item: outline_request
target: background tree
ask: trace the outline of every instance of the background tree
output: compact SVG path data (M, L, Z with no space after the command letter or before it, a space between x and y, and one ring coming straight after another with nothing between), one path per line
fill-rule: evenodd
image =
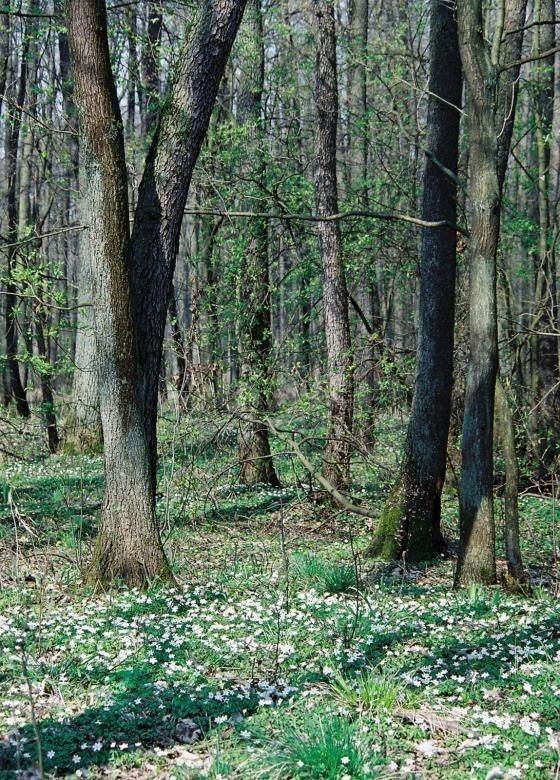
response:
M267 483L278 487L279 481L272 462L266 418L270 408L271 389L270 356L272 343L268 251L268 222L264 217L248 220L244 233L243 259L240 272L239 335L240 380L239 391L241 416L239 439L240 480L242 484ZM249 211L257 203L257 212L266 188L266 158L263 107L264 72L263 29L261 0L249 0L244 23L246 38L241 75L238 115L244 134L250 156L243 179L246 195L245 210Z
M316 124L314 172L317 217L324 218L317 225L323 273L323 299L327 353L329 394L329 418L327 438L323 458L323 475L336 490L346 490L349 484L350 449L353 412L353 372L348 315L348 298L343 264L340 228L338 221L329 219L338 213L337 172L336 154L337 150L338 93L334 7L330 0L318 0L313 6L313 14L315 41L315 96Z

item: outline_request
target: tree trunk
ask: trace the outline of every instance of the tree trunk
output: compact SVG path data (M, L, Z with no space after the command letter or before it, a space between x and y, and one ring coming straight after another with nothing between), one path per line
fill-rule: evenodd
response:
M371 552L389 559L404 556L413 561L433 558L443 547L440 525L442 488L445 480L447 445L451 413L455 303L456 247L457 232L454 228L423 229L421 240L419 326L415 391L407 434L403 467L398 481L382 514ZM422 218L429 221L445 220L454 225L457 217L457 175L460 114L462 94L462 71L458 48L457 23L454 12L444 0L432 0L430 46L430 69L427 137Z
M538 251L535 258L535 290L534 313L531 324L532 331L532 347L535 360L534 384L531 401L534 408L535 425L533 427L538 441L535 454L539 459L537 473L541 478L545 478L557 452L560 433L560 374L559 370L557 285L555 256L550 234L550 170L552 127L554 103L554 55L533 63L533 115L535 119L535 134L537 165L537 199L539 230ZM533 52L535 56L554 47L556 40L554 24L536 25L533 35ZM555 0L536 0L534 12L536 21L555 21Z
M21 55L19 81L14 105L9 108L6 121L6 143L5 152L6 162L8 234L12 245L18 240L17 166L22 112L22 107L25 101L27 86L29 38L24 31L24 37ZM7 255L5 327L7 363L10 385L10 395L15 402L18 413L23 417L30 417L30 411L25 388L21 379L18 354L19 346L17 314L18 304L18 292L13 273L17 254L16 247L10 246Z
M103 583L119 578L131 585L141 585L156 578L171 579L171 573L163 550L155 517L150 455L144 427L141 404L137 394L137 353L133 323L130 270L131 258L127 181L122 123L111 67L107 36L107 20L104 0L68 0L68 31L75 83L76 102L79 110L88 190L90 198L90 235L94 309L98 360L100 405L105 451L105 494L100 527L88 576L91 581Z
M524 570L521 553L519 530L518 495L519 473L515 443L515 425L510 394L506 388L509 384L509 377L506 363L506 367L500 359L499 374L496 385L496 399L495 420L501 444L505 469L504 526L505 549L507 564L507 582L509 587L515 590L520 589L526 592L529 586L527 576ZM498 137L498 163L497 167L498 183L501 199L503 191L515 118L520 66L501 71L498 82L497 109L498 125L501 131ZM509 0L504 9L504 27L499 49L499 61L503 63L518 62L522 53L527 0Z
M509 0L504 4L492 45L483 38L483 10L481 0L461 0L458 5L459 41L464 71L468 87L468 114L470 171L469 200L471 209L470 324L469 344L470 348L466 387L462 442L462 467L460 489L460 542L455 584L461 586L476 582L491 584L496 581L495 528L493 508L493 433L495 385L498 374L496 299L496 256L500 227L501 197L514 121L517 73L515 69L504 70L498 80L500 62L513 62L520 52L525 14L525 0Z
M240 369L239 400L241 415L238 443L238 454L241 484L269 484L275 486L280 484L274 468L270 450L268 428L264 421L270 410L271 382L269 363L272 344L268 250L268 225L266 219L251 219L245 227L246 244L240 278L241 298L239 310L239 348ZM262 113L262 95L264 87L264 48L261 0L249 0L243 26L245 35L239 102L239 122L246 132L248 159L245 165L244 178L247 183L244 188L249 198L245 210L251 210L254 201L251 197L261 198L266 174L263 144L265 140Z
M496 407L495 411L496 427L501 444L505 464L504 527L504 536L507 567L507 584L514 589L527 589L528 579L523 566L520 549L518 498L518 469L515 442L513 416L506 390L499 377L496 384Z
M338 222L325 220L317 223L323 274L323 293L330 410L327 439L323 456L323 475L339 492L348 489L350 475L350 454L353 414L353 370L348 315L348 297L343 265L340 226ZM336 155L337 151L338 92L334 8L332 0L317 0L313 4L313 16L315 40L315 102L316 112L314 173L317 216L327 218L338 212L337 175Z
M72 445L77 447L79 451L96 451L102 446L102 431L99 401L99 389L94 312L92 304L92 284L90 230L80 232L79 241L77 277L78 289L77 301L78 309L75 360L75 366L73 378L72 399L73 408L69 426ZM82 182L80 211L84 216L90 213L89 196Z

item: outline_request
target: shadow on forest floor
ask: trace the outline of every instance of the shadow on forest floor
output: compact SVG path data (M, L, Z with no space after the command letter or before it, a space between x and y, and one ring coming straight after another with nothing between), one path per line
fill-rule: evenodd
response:
M257 710L261 693L258 680L231 679L225 684L211 678L188 683L161 681L159 664L142 663L110 674L109 681L114 691L106 701L62 721L48 716L36 724L40 736L45 773L60 775L86 768L124 765L131 753L161 749L181 751L184 744L185 720L189 729L199 726L202 749L205 737L218 718L225 728L247 728L241 724ZM414 691L421 691L421 686L436 681L435 672L446 668L449 672L438 682L442 699L457 692L457 677L464 678L469 689L469 702L483 701L485 691L492 686L500 695L520 684L515 675L520 664L543 660L543 647L560 646L560 628L552 618L540 624L510 627L500 633L499 643L493 632L484 633L479 628L476 635L463 639L435 637L431 649L419 654L399 656L398 674ZM17 769L27 769L36 764L36 726L30 721L0 742L0 779L15 777ZM430 646L431 635L429 622L422 636L414 625L404 625L394 631L371 638L364 660L368 668L376 668L389 651L413 638ZM550 698L548 726L560 729L560 705L554 696ZM315 674L297 678L296 683L299 690L307 684L325 681ZM88 673L88 680L99 678L107 683L106 668L101 666ZM481 602L474 610L478 618L486 609L491 620L496 618L490 606ZM339 670L348 677L360 673L364 668L352 668L341 663ZM365 622L354 638L362 647L366 626ZM472 613L473 604L464 604Z

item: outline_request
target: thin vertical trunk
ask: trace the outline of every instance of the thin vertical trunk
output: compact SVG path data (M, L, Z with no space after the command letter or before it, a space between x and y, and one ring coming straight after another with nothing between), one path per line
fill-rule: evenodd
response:
M342 257L342 245L339 221L320 221L317 225L323 273L323 293L330 409L327 438L323 458L323 474L334 488L345 491L348 487L350 478L350 454L353 416L353 373L348 314L348 297ZM316 110L314 175L317 217L328 217L338 213L337 160L338 89L334 8L332 0L317 0L313 4L313 16L315 40L315 106Z
M149 128L154 119L159 106L160 86L159 50L161 41L162 25L162 11L160 2L148 2L147 35L146 42L142 51L142 58L144 90L140 94L142 135L145 139L149 132Z
M55 410L52 380L53 371L50 361L50 352L46 335L48 327L48 310L44 302L45 294L43 279L44 272L39 267L36 297L33 305L34 317L35 339L40 362L38 371L39 375L42 400L40 413L47 435L49 451L54 455L58 451L59 439ZM34 130L32 123L26 123L22 138L19 182L18 233L19 238L28 238L30 229L34 229L37 222L36 203L32 209L31 196L33 177ZM32 96L36 86L38 65L36 29L36 21L32 18L28 24L29 48L27 56L28 80L28 94ZM25 244L21 251L26 253L25 261L29 265L41 261L41 245L38 241ZM36 113L35 101L31 98L26 101L24 108L28 117L34 120ZM41 9L40 4L30 6L30 11L39 13Z
M102 429L100 411L99 386L94 313L92 302L92 282L90 229L80 232L77 261L77 299L78 309L76 343L72 392L72 418L69 425L72 444L81 451L94 451L102 447ZM79 213L84 216L82 222L90 212L90 203L84 176L82 171L81 181Z
M538 473L541 478L546 477L547 469L553 462L557 451L560 432L559 414L560 404L560 380L557 326L558 320L557 292L555 258L550 233L550 170L552 127L554 104L554 55L533 63L533 115L535 119L535 136L537 167L537 200L539 231L538 251L535 257L535 289L534 314L532 320L532 349L535 360L535 368L533 375L531 404L535 409L535 424L533 428L538 441L535 454L539 459ZM533 35L533 52L535 56L554 47L556 37L554 24L536 25ZM536 21L555 21L555 0L535 0L534 16Z
M269 365L272 344L270 294L268 258L268 225L266 219L252 219L245 227L246 243L240 281L241 300L238 312L240 371L239 400L241 415L238 443L238 455L241 484L263 484L278 486L279 482L271 457L268 430L265 420L270 408L271 380ZM244 176L245 180L254 182L252 194L258 198L265 181L264 131L262 112L262 97L264 86L264 48L261 0L248 0L243 29L245 35L239 104L239 122L246 132L248 159ZM251 209L253 202L251 198L247 203L247 210ZM247 184L245 188L250 193L251 185Z
M76 266L75 277L77 285L76 299L77 309L74 360L74 371L72 383L72 408L67 425L68 437L72 446L80 451L96 451L102 447L102 429L99 402L99 388L95 332L95 323L92 302L92 285L89 228L78 233L73 246ZM69 128L74 133L67 136L69 147L69 157L67 177L67 199L66 204L67 218L74 205L72 197L72 187L79 191L78 220L81 224L87 224L90 210L88 193L83 174L84 164L80 160L80 146L78 132L78 119L74 99L69 46L67 31L63 28L59 32L58 41L63 104ZM57 0L55 8L61 12L64 0Z
M515 427L512 403L509 390L510 378L507 366L499 357L499 373L496 386L495 422L505 464L504 533L508 585L514 589L528 590L528 579L523 566L520 544L518 498L519 471L515 443ZM502 198L516 111L519 74L518 66L501 72L499 76L496 109L500 132L498 136L498 159L497 170L499 191ZM495 55L501 63L517 62L522 54L527 0L510 0L504 6L502 37L500 41L495 37Z
M7 205L8 233L11 245L17 243L18 228L17 167L22 111L27 89L29 37L24 33L24 37L21 56L17 93L11 97L16 99L7 112L5 150L7 185ZM16 246L11 246L7 254L6 295L5 324L7 364L10 384L10 396L15 401L18 414L24 417L31 416L25 388L21 379L18 354L19 346L17 314L18 306L18 294L17 285L14 280L14 267L16 263L17 253Z
M349 133L348 147L349 159L349 180L358 208L365 211L369 211L369 200L368 179L370 175L368 154L369 134L367 80L367 65L369 22L369 0L353 0L349 11L351 48L350 53L348 93ZM363 436L369 443L373 443L374 428L379 394L379 368L381 353L376 322L373 326L374 333L367 335L366 349L363 358L365 369L365 379L368 389L365 401L367 422ZM379 293L376 276L377 272L372 257L372 266L364 269L360 283L362 294L361 305L372 323L377 319L379 307Z

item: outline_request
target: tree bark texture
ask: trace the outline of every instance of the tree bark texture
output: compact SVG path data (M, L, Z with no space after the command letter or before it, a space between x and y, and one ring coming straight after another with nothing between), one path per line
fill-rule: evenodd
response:
M127 180L122 123L111 67L107 36L107 20L104 0L68 0L68 32L74 73L76 102L79 110L87 184L90 200L90 240L101 418L103 430L105 463L105 494L100 527L88 576L91 581L103 583L119 578L131 585L141 585L157 577L169 579L171 575L164 553L155 518L150 456L145 430L136 374L137 356L131 300L131 247L129 225Z
M403 554L411 561L430 559L442 549L443 541L440 528L441 494L445 478L447 447L451 411L455 309L456 229L446 228L423 229L421 239L419 321L415 390L405 446L404 461L399 479L381 516L379 526L371 551L385 558L400 558ZM457 186L456 182L462 88L462 67L458 49L457 24L454 11L445 0L432 0L431 13L429 98L422 218L431 221L444 220L455 226L457 215Z
M75 359L72 394L73 411L69 427L72 444L82 451L99 449L102 444L102 430L100 412L99 386L94 313L92 302L92 278L90 237L89 230L81 232L79 240L77 279L78 283L78 308ZM80 210L84 215L91 212L88 193L82 185L81 203Z
M498 366L496 304L496 255L499 233L501 204L497 170L498 150L496 123L497 69L492 60L491 46L483 36L483 0L458 0L459 45L468 92L467 102L470 164L469 199L471 209L470 230L469 351L461 448L462 464L460 487L460 545L455 584L461 586L475 582L492 584L496 581L495 540L495 526L493 508L493 429L495 384Z
M349 331L347 287L343 265L340 226L338 221L317 222L323 277L323 295L329 393L329 418L327 439L323 456L323 475L339 492L348 488L353 414L353 366ZM317 216L328 216L338 212L337 163L338 84L337 73L334 8L332 0L317 0L312 4L315 40L315 148L314 171L316 207Z

